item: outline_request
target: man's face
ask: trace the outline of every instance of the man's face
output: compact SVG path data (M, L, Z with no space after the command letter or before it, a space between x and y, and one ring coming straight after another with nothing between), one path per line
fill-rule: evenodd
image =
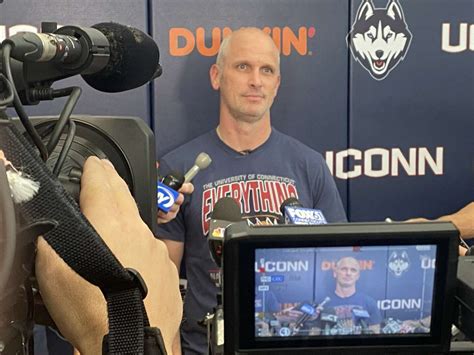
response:
M248 31L234 34L220 68L215 64L211 70L211 82L214 90L220 90L221 100L221 110L231 115L234 119L247 122L255 122L268 115L279 86L280 80L278 57L278 53L270 37L259 32Z
M333 274L336 280L336 283L343 287L349 287L355 285L360 276L360 267L358 263L355 259L349 258L344 258L346 259L341 259L335 269Z

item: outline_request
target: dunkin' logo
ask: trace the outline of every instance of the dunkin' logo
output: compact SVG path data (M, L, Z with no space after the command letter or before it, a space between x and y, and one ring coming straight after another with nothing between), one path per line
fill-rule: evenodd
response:
M217 27L210 29L199 27L194 30L183 27L174 27L169 29L169 51L170 55L175 57L186 56L195 51L204 56L213 56L217 55L222 39L232 33L232 29L228 27L221 28ZM295 53L299 55L312 55L312 51L308 47L309 40L315 37L316 31L314 27L308 27L302 26L296 29L295 30L287 26L283 27L264 27L262 30L271 36L282 55L287 56Z

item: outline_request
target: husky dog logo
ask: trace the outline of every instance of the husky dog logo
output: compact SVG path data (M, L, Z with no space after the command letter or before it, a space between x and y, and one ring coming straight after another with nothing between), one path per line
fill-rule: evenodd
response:
M397 277L400 277L403 273L403 272L407 271L410 265L410 263L408 255L406 251L401 252L400 254L395 251L390 255L388 263L389 270Z
M346 39L355 60L359 62L370 74L375 80L383 80L398 64L405 56L409 48L411 42L412 36L405 21L402 9L397 0L390 0L386 8L375 8L373 4L372 0L363 0L358 9L356 17L351 30Z

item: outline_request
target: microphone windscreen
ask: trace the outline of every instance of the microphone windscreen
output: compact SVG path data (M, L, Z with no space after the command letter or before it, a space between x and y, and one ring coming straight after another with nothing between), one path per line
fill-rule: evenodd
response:
M204 152L201 152L197 157L195 161L195 165L196 165L202 170L206 169L210 164L212 161L212 160L208 154Z
M183 184L185 180L184 175L176 171L172 171L172 172L164 177L162 181L163 184L177 191L180 189Z
M242 221L242 218L240 208L236 201L230 197L223 197L217 201L214 207L212 212L211 219L227 221L232 222L237 222Z
M143 85L157 77L161 74L161 67L159 63L160 56L158 47L154 40L147 34L137 29L132 27L110 22L97 24L92 27L98 30L105 35L110 45L110 56L108 64L100 71L96 73L88 75L83 75L84 80L91 86L99 91L108 92L120 92L136 88Z
M285 207L303 207L299 200L297 198L293 197L289 197L284 201L283 202L280 207L280 212L283 214L281 215L285 215Z

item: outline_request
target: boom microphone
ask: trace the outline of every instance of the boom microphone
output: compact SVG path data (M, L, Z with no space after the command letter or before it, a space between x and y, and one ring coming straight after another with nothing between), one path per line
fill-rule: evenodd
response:
M158 77L162 74L162 68L159 63L160 55L158 47L156 43L149 35L135 28L114 23L99 23L92 27L103 33L109 42L110 46L110 59L104 69L96 73L92 74L83 75L84 80L95 89L106 92L120 92L132 89L141 86L150 81Z
M80 74L89 85L98 90L106 92L119 92L136 88L156 78L163 72L159 62L159 50L157 45L149 35L135 28L115 23L99 23L90 28L77 26L64 26L51 33L34 33L24 32L14 35L2 42L2 47L9 45L11 49L13 75L17 91L25 90L37 83L50 84L57 80Z

